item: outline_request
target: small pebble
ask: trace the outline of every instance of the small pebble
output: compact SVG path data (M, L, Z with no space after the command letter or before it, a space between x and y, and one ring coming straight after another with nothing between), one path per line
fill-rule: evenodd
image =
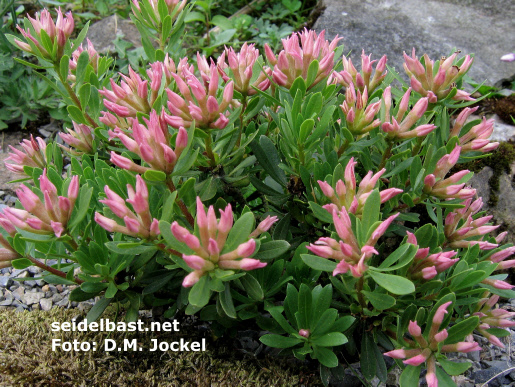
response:
M39 304L41 308L41 310L45 311L49 311L52 307L52 300L48 298L43 298L45 299L41 299Z
M13 282L11 278L6 276L2 276L1 278L0 276L0 287L8 288L8 287L12 285Z

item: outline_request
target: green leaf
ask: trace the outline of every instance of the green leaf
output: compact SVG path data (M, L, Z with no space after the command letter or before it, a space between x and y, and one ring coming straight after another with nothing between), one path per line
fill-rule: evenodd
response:
M301 284L298 296L298 311L296 314L297 321L300 328L308 329L312 328L311 323L312 301L312 294L310 288L305 284Z
M162 182L166 180L166 175L164 172L155 170L147 170L143 175L144 179L151 182Z
M327 347L331 347L335 346L342 345L348 342L346 336L341 333L335 332L331 332L319 337L312 339L312 343L318 346Z
M67 79L69 74L69 63L70 59L69 56L65 55L64 54L60 61L60 73L63 79Z
M337 357L332 350L322 347L315 347L314 350L314 355L319 362L323 365L330 368L333 368L338 366L338 359Z
M20 259L16 259L11 262L14 269L24 269L31 266L35 266L34 265L29 259L25 258L18 258Z
M224 311L227 315L229 317L235 319L237 318L236 313L234 306L233 299L231 293L230 286L229 282L225 282L225 289L224 291L219 293L219 297L220 303Z
M98 293L106 289L109 285L105 282L85 282L80 285L81 290L87 293Z
M362 337L361 351L360 356L360 360L361 370L364 376L367 380L371 380L376 374L377 363L375 353L375 344L372 337L368 334L364 334Z
M406 278L400 276L380 273L376 271L372 270L368 270L367 272L374 280L378 285L384 288L390 292L394 294L401 295L413 293L415 290L415 286L411 281Z
M191 289L188 298L189 303L198 308L204 307L209 301L211 295L211 291L209 287L210 277L204 274L200 279Z
M412 260L416 254L418 250L417 246L407 243L402 245L398 248L385 259L378 268L374 268L378 271L384 272L385 271L391 271L399 269L409 264ZM393 264L399 260L398 264L391 266Z
M260 336L260 341L264 344L270 347L277 348L287 348L292 347L302 342L302 340L295 338L291 337L287 337L275 334L267 334L261 337Z
M282 307L276 306L278 307L275 307L267 308L267 310L270 314L279 324L283 330L290 334L293 334L298 332L293 328L282 314Z
M73 105L71 105L67 107L67 110L72 120L78 123L86 123L85 119L80 109Z
M245 289L248 295L253 299L257 301L263 300L264 296L263 290L259 282L255 277L248 273L239 279Z
M316 270L332 272L336 269L337 263L324 258L308 254L301 254L301 258L306 265Z
M447 329L448 335L447 339L445 340L445 344L453 344L461 341L475 329L479 326L479 316L472 316L458 323Z
M330 213L315 202L309 202L309 206L313 213L315 217L316 217L324 222L328 223L332 223L333 219Z
M269 138L265 136L261 136L259 141L259 145L255 140L250 145L250 146L259 163L263 168L275 181L283 186L286 186L287 180L285 173L278 167L281 162L279 155L273 143Z
M471 363L467 362L456 362L450 361L443 357L443 356L438 358L438 361L442 367L449 375L454 376L460 375L464 373L471 365Z
M308 87L309 88L317 77L319 68L319 64L318 60L312 60L309 66L306 79L306 83Z
M107 307L110 303L112 299L105 298L101 298L103 299L98 300L92 308L88 313L86 317L86 320L88 324L97 320Z
M241 244L248 240L249 236L254 229L255 224L255 220L254 216L252 212L247 212L240 217L235 223L232 228L227 238L227 242L224 248L222 253L233 251L235 249Z
M400 387L418 387L419 385L419 381L421 369L421 365L415 367L415 366L408 365L404 370L401 375L399 382L400 382Z
M277 240L268 242L261 244L258 252L252 256L253 258L266 261L266 260L270 260L276 258L280 256L289 250L290 244L283 240Z
M363 290L362 292L371 303L375 309L380 310L385 310L390 308L394 306L396 302L394 297L389 295L377 292L371 292Z
M438 386L441 387L456 387L456 385L449 375L447 375L443 369L437 366L436 369L436 374L438 381Z
M113 298L116 294L118 290L115 283L114 282L110 282L107 289L105 294L105 298L109 299Z
M378 189L374 189L367 198L364 206L363 213L361 220L361 225L362 235L367 236L371 230L372 225L379 221L380 209L381 201L379 191Z

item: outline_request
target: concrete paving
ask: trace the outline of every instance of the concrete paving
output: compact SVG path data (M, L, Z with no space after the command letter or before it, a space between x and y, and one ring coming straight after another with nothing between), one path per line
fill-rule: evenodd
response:
M324 0L326 8L313 27L319 32L325 29L327 38L331 39L337 34L344 38L342 42L357 68L361 64L360 57L363 48L367 54L372 53L372 59L378 59L385 53L388 57L388 64L404 74L402 52L410 54L413 46L419 57L426 53L433 59L449 55L454 48L460 49L463 55L475 53L475 61L468 74L477 82L486 81L490 85L515 77L515 62L508 63L499 61L502 55L515 51L515 0L435 0L431 1L417 0Z

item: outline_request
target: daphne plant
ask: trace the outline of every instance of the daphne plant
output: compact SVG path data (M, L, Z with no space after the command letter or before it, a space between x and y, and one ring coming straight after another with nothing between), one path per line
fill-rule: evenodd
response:
M466 372L467 364L455 363L445 357L452 352L480 350L470 335L479 335L499 346L513 315L497 305L499 297L515 298L504 270L515 266L514 248L483 211L476 191L465 185L474 173L454 167L495 150L498 144L490 142L491 121L472 119L471 97L459 87L473 60L468 56L458 58L458 52L441 61L405 56L410 83L398 88L390 82L400 78L391 68L386 75L386 56L376 62L364 53L359 73L347 57L337 64L339 38L325 40L325 32L304 31L285 38L278 56L267 45L264 54L246 42L239 51L228 46L219 57L181 58L180 37L189 6L186 1L148 0L133 3L133 19L142 34L142 43L150 64L144 68L132 67L119 76L112 69L112 60L98 53L91 44L81 47L88 27L71 39L71 17L58 12L55 23L47 11L25 23L25 40L20 47L35 56L47 82L61 92L73 126L60 135L66 146L37 139L25 140L8 158L7 167L24 178L15 207L0 212L0 267L41 267L45 281L80 285L71 292L71 300L99 299L86 318L94 321L110 303L124 305L126 320L137 320L140 308L165 307L165 317L187 314L208 322L217 335L239 328L267 331L260 341L304 360L308 356L320 363L323 382L337 375L342 359L360 359L363 377L386 382L387 369L382 352L393 358L402 369L401 386L417 385L424 364L428 385L453 385L450 376ZM449 112L465 107L453 122Z

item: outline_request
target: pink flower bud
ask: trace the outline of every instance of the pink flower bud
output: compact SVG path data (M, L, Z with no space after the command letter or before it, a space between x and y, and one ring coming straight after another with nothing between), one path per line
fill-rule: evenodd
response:
M254 239L250 239L250 240L238 246L237 251L237 252L240 257L247 258L251 256L254 252L256 247L256 243Z
M182 286L186 288L191 287L199 281L200 277L204 275L203 271L195 270L187 275L184 279L182 283Z

